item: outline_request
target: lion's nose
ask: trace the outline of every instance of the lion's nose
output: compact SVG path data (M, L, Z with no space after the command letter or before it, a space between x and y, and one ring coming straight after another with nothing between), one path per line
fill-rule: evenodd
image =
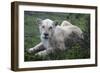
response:
M48 33L44 33L45 36L48 36Z

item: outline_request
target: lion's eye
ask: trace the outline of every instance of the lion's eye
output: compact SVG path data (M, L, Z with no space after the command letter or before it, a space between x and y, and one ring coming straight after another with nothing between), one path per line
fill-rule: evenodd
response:
M52 28L53 27L49 27L50 31Z
M42 26L42 28L45 28L45 26Z

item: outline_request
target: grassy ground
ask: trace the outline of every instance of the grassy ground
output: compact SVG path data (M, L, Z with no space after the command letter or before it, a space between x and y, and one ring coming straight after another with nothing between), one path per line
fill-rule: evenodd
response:
M24 60L27 61L32 61L47 60L55 60L70 59L81 59L90 58L90 15L88 14L71 13L58 13L42 12L37 12L25 11L24 14L24 50L25 48L24 53L25 51L24 56ZM42 57L37 55L36 56L33 54L29 54L26 50L30 48L35 46L36 45L40 42L40 35L37 22L36 23L37 18L45 19L48 18L52 20L54 20L58 21L59 25L63 20L67 20L73 24L81 28L81 29L84 33L84 36L83 45L79 45L79 43L73 44L73 46L72 46L67 50L64 52L59 52L55 54L50 54L46 56Z

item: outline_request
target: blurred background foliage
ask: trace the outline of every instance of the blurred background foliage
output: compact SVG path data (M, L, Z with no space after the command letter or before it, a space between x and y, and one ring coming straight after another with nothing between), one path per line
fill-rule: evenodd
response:
M90 14L86 14L74 13L66 13L50 12L40 12L28 11L24 11L24 61L33 61L48 60L55 60L70 59L83 59L90 58ZM27 51L28 49L33 47L39 43L40 41L40 35L38 26L37 22L36 22L38 18L44 19L48 18L52 20L58 21L59 26L63 20L66 20L70 22L74 25L78 26L83 31L84 39L82 42L82 45L81 45L78 43L73 44L73 46L72 46L67 50L63 52L58 52L54 54L50 54L46 56L44 56L34 55L34 53L30 54Z

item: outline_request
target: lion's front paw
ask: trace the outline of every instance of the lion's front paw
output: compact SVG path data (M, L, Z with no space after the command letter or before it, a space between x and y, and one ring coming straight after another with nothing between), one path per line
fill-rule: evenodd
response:
M34 53L35 49L34 51L34 48L30 48L29 50L28 48L28 53Z
M41 51L35 54L36 55L42 56L46 56L48 54L46 50L42 51Z

